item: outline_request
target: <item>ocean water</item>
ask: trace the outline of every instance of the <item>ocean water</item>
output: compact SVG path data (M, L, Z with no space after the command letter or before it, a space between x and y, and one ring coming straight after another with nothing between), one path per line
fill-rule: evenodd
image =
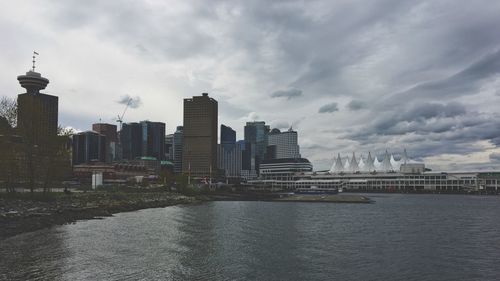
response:
M176 206L123 213L99 220L90 220L19 235L0 241L0 280L500 280L500 196L428 195L377 194L368 196L375 200L375 204L355 204L252 202L214 202L188 206Z

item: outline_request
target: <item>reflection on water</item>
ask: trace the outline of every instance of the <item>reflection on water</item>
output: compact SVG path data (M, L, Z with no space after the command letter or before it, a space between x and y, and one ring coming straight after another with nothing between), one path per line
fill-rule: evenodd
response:
M215 202L192 206L178 206L119 214L102 220L92 220L16 236L0 242L0 280L248 280L328 280L334 278L340 280L494 280L500 278L500 198L471 196L401 195L375 195L376 204L326 204L251 202Z

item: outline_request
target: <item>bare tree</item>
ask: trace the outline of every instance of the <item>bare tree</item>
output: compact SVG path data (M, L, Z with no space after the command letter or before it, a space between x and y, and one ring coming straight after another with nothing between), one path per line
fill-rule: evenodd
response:
M5 118L11 127L13 128L17 126L17 100L13 98L12 99L4 96L4 97L0 98L0 117L1 117Z

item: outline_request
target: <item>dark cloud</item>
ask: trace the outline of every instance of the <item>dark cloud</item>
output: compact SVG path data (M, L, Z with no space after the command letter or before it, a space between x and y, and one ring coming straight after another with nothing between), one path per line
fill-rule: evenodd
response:
M494 152L496 153L493 153L489 154L490 163L491 162L493 162L500 163L500 153Z
M299 97L302 96L302 91L298 89L291 89L287 90L280 90L272 93L271 96L273 98L285 97L289 100L293 98Z
M271 125L272 128L276 128L281 130L282 129L286 129L290 128L290 124L286 121L274 121L276 122L272 122Z
M336 102L332 102L334 103L331 103L324 105L319 108L318 113L332 113L338 111L338 104Z
M142 102L140 97L139 96L131 97L131 96L127 94L128 95L123 95L117 102L120 104L127 105L127 103L130 108L137 108L141 106Z
M348 109L352 111L355 111L360 110L366 107L366 104L364 102L357 100L351 100L347 105Z

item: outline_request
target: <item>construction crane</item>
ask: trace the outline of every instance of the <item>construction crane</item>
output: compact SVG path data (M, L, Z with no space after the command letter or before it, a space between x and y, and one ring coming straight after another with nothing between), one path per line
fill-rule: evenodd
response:
M120 125L120 132L122 129L123 118L132 100L132 98L129 98L127 102L124 110L121 116L119 114L117 117L116 123L117 121Z

